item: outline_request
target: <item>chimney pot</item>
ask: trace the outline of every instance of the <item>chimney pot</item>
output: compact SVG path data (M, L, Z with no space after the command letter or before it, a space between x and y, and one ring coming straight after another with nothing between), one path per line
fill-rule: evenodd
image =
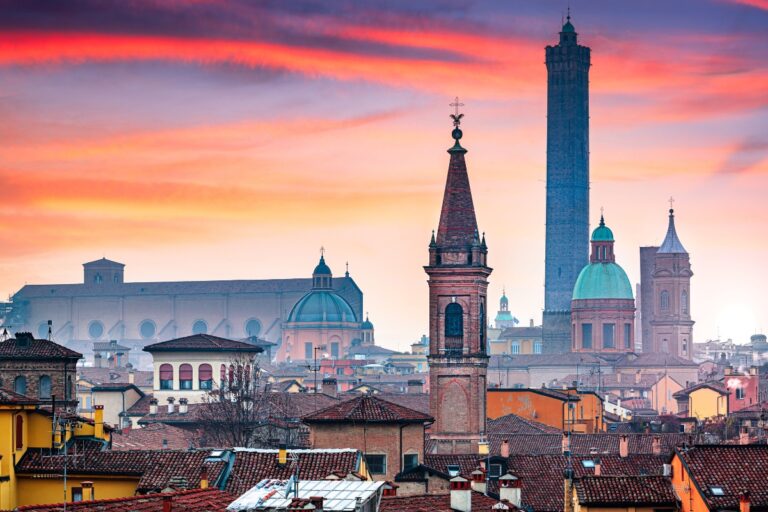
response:
M314 507L316 511L322 511L323 509L323 504L324 498L320 496L311 496L313 497L309 497L309 501Z
M321 391L322 393L335 398L338 394L338 386L337 379L333 377L327 377L323 378Z
M621 435L619 441L619 454L621 458L625 458L629 455L628 436L626 435Z
M450 505L451 509L461 512L471 512L471 485L469 481L461 476L457 476L450 480Z
M661 454L661 438L658 436L654 436L652 442L652 451L653 455L658 456L662 455Z
M601 461L599 457L597 457L594 461L594 475L597 476L601 476Z
M500 452L501 456L505 458L508 458L510 454L509 441L510 440L504 439L502 442Z
M749 491L745 491L740 495L739 506L739 512L750 512L751 504L751 500Z
M407 393L412 394L417 394L423 392L423 384L422 380L418 379L412 379L407 381Z
M172 512L173 505L172 500L172 496L168 495L164 496L163 495L162 511L165 512Z
M149 413L151 415L153 415L157 414L158 405L158 401L156 398L152 398L151 400L150 398Z
M521 508L521 483L519 478L518 478L508 471L507 473L499 478L499 496L500 500L506 500L516 507Z
M175 407L174 403L175 401L174 397L168 397L167 399L168 405L167 410L168 414L173 414L175 411Z

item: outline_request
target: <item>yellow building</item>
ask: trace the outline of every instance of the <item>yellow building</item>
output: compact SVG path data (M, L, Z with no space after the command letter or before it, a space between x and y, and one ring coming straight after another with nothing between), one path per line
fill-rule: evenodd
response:
M686 413L688 417L695 418L701 420L727 415L728 407L728 392L719 382L707 382L694 385L673 394L673 397L677 400L679 413Z
M82 418L66 413L53 417L49 410L40 408L41 401L0 388L0 510L9 510L23 504L52 502L61 502L63 487L51 485L52 479L36 479L31 484L28 478L18 474L16 464L23 459L29 450L34 449L59 450L64 444L72 442L77 439L88 439L96 442L107 443L109 439L109 432L105 430L101 417L104 409L95 409L97 419L92 423Z
M648 392L648 399L652 408L661 414L678 414L678 401L674 398L674 394L684 389L683 386L669 375L662 375L651 387Z

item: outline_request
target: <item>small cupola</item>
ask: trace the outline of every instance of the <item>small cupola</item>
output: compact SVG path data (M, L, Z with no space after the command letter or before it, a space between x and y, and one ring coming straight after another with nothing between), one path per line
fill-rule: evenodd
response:
M313 271L313 289L332 289L332 272L325 262L323 250L321 252L321 257L318 264Z
M590 260L591 263L611 263L615 262L614 247L614 238L612 230L605 225L604 218L601 213L600 225L592 232L591 243L592 248Z

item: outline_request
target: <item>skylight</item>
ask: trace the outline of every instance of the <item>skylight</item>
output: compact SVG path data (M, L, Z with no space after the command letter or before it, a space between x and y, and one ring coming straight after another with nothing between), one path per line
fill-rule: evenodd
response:
M583 467L588 468L594 468L595 466L595 461L593 460L581 460Z
M722 487L716 486L712 486L711 488L710 486L710 491L713 496L724 496L724 491Z
M448 473L450 477L455 477L459 475L460 471L460 466L458 465L447 465L447 467Z

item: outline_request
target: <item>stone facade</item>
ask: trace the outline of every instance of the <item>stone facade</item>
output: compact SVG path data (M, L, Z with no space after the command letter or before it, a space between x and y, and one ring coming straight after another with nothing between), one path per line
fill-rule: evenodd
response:
M579 272L587 264L589 232L589 118L588 76L590 65L590 48L577 44L577 35L569 19L561 30L559 44L546 47L546 64L548 73L546 227L545 280L545 301L543 321L544 351L550 353L568 352L570 345L570 308L571 294Z
M690 258L680 242L676 232L674 221L674 211L670 208L667 234L663 243L653 255L653 269L648 280L647 272L643 276L646 280L641 282L641 293L650 299L643 304L648 314L647 323L649 334L648 338L643 340L644 352L667 353L691 359L693 355L693 342L692 331L694 323L691 316L690 301L691 292L690 283L693 273L691 269ZM641 265L643 255L641 250Z
M456 118L456 128L453 133L455 144L449 151L450 161L437 237L433 237L429 250L429 264L424 267L429 277L429 299L430 341L428 358L430 374L430 413L435 419L430 435L438 452L453 453L477 453L478 442L484 438L486 416L485 399L487 363L487 279L492 270L487 265L487 250L484 237L480 239L464 157L466 150L458 143L462 135Z

